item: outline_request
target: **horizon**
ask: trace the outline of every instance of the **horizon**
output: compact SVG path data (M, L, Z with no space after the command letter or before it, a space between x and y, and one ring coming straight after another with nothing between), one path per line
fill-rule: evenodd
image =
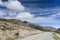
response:
M26 21L36 24L43 26L51 26L56 28L60 28L60 10L59 12L60 8L60 0L0 0L0 18L13 19L18 19L24 21Z

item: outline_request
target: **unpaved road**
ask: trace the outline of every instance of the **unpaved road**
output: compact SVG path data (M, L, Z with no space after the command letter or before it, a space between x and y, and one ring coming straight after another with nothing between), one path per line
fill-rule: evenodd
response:
M46 32L39 34L27 37L26 37L22 39L16 39L19 40L54 40L53 36L51 32Z

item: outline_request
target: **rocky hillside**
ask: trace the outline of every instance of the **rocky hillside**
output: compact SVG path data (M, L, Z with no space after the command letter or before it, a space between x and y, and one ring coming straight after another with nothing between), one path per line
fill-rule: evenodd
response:
M47 26L43 27L44 32L45 31L49 31L54 32L56 31L56 28L50 26Z
M42 32L39 30L38 29L39 26L35 25L25 21L22 21L14 19L0 19L0 40L5 40L14 39L18 37L21 37L19 38L29 35L36 34ZM43 27L39 28L40 29Z
M21 37L24 37L29 35L33 35L33 34L41 33L42 31L50 31L53 32L53 31L56 31L56 29L50 26L48 27L48 26L44 27L35 24L33 24L26 21L21 21L16 19L2 19L0 18L0 40L12 40L13 39L13 40L17 38L21 38ZM59 29L60 30L60 29ZM60 31L59 32L60 32Z

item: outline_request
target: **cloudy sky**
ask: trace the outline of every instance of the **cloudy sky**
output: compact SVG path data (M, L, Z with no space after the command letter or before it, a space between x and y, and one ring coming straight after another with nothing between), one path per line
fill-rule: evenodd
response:
M52 26L58 28L60 27L60 0L0 0L0 18L13 19L18 19L24 21L26 21L37 24L44 26Z

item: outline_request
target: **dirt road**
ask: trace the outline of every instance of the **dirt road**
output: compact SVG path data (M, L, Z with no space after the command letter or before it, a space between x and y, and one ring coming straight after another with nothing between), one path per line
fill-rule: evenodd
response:
M26 37L22 39L16 39L19 40L54 40L53 36L51 32L45 32L43 33L31 36Z

